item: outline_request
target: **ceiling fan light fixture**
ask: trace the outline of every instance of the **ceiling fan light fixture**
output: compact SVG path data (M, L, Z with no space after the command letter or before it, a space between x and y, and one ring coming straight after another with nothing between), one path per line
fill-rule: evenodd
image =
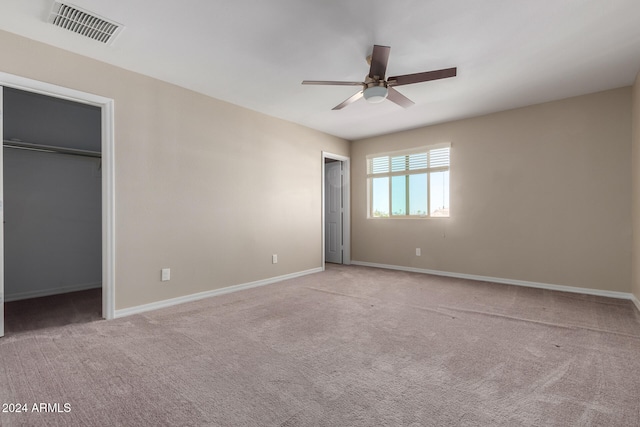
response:
M383 86L372 86L364 89L363 95L366 101L370 103L379 103L385 100L388 95L388 91L387 87Z

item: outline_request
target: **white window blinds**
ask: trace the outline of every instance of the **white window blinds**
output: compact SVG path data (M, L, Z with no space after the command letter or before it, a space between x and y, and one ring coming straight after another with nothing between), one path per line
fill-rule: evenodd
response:
M419 173L424 173L425 171L448 170L450 163L450 144L440 144L436 146L423 147L409 151L401 152L403 154L390 153L379 155L372 155L367 157L367 174L369 177L383 174L388 176L399 175L405 175L412 172Z

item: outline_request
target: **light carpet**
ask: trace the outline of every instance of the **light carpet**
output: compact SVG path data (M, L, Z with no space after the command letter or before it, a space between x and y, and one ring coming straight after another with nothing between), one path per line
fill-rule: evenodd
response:
M87 426L548 426L640 426L640 314L629 301L355 266L329 266L325 272L120 319L20 330L0 339L0 403L27 403L28 413L0 413L0 425ZM54 412L33 412L33 404L48 403Z

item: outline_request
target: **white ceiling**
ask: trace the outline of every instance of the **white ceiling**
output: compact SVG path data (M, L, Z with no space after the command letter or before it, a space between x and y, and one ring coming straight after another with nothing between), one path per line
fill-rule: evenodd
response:
M112 45L104 45L45 22L54 0L1 0L0 5L0 29L12 32L200 92L226 101L351 140L583 94L630 85L640 69L640 1L636 0L370 0L186 0L182 1L148 0L73 0L71 4L120 23L125 27ZM405 110L389 101L368 105L363 99L337 112L330 109L359 90L353 86L301 86L302 79L361 81L369 71L365 59L375 44L392 46L387 74L391 76L458 66L458 77L397 88L417 104Z

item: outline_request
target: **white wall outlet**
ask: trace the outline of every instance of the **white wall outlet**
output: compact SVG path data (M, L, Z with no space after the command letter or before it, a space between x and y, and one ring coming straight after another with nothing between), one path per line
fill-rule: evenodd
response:
M415 253L416 251L416 256L421 256L421 248L416 248Z
M278 260L278 258L277 254L273 254L272 257L272 264L277 264Z
M163 268L161 271L161 281L169 281L170 279L170 268Z

